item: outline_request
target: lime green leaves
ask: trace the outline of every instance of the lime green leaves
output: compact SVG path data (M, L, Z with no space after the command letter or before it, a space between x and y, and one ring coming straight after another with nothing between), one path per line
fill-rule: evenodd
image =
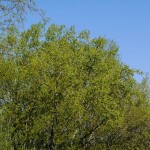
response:
M0 61L0 94L1 108L0 113L1 117L0 121L1 125L0 133L1 135L0 146L4 149L85 149L137 149L135 148L144 149L149 147L149 126L150 122L149 113L149 98L147 80L145 78L141 84L137 83L133 76L137 72L121 62L118 53L118 48L114 42L109 41L102 37L91 39L89 34L86 30L80 33L76 33L74 26L68 29L63 26L58 26L54 24L50 25L45 33L45 28L41 23L33 26L28 30L21 33L15 30L11 32L8 36L2 37L0 46L1 50Z

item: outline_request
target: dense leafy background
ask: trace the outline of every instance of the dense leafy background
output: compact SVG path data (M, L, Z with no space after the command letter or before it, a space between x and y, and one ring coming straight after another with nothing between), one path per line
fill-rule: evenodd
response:
M140 72L132 69L128 66L122 63L118 54L118 48L113 41L109 41L102 37L91 39L88 32L84 31L80 33L76 33L74 26L68 29L64 26L50 25L47 30L43 24L35 24L28 31L20 32L14 28L10 28L9 33L0 36L0 100L1 104L0 117L0 147L3 149L12 149L16 150L25 149L87 149L121 149L150 149L150 118L149 95L149 89L147 79L145 77L141 83L137 83L133 75Z

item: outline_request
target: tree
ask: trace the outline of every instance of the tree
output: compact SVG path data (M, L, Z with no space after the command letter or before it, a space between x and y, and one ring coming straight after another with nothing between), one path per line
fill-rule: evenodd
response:
M25 20L27 13L32 12L36 12L41 16L43 16L43 14L42 10L41 10L37 8L34 0L6 0L8 1L4 0L0 0L0 26L1 30L5 28L6 29L10 27L15 25L18 28Z
M88 32L84 31L78 34L72 26L69 30L63 26L58 26L52 23L45 33L43 24L32 25L30 29L21 33L12 29L10 33L5 37L1 37L0 48L1 52L0 59L0 74L1 78L0 83L0 99L2 103L0 122L1 122L0 141L0 146L4 149L57 149L121 149L132 149L141 148L139 149L149 148L150 134L149 126L150 122L149 107L149 99L147 89L148 88L145 80L139 85L134 78L134 75L137 71L122 63L118 54L118 48L113 41L109 41L102 37L91 39Z

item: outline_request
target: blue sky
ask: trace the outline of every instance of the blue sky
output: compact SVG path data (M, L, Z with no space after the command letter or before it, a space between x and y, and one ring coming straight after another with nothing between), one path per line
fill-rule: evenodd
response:
M150 54L150 0L92 0L36 0L37 5L41 8L46 11L46 16L51 17L51 22L59 25L63 24L69 27L73 25L76 27L77 31L81 31L85 29L89 30L92 37L104 36L108 39L116 41L119 48L119 53L123 62L127 64L132 68L142 69L141 70L150 74L150 69L149 65L150 59L149 60ZM28 24L38 21L34 15L28 19ZM137 79L139 80L140 78L138 75Z

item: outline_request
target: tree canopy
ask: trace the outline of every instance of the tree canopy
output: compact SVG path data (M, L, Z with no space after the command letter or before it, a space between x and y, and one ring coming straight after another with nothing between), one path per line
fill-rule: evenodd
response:
M46 30L42 24L36 24L26 31L20 32L13 28L7 35L1 36L0 41L0 99L1 103L0 118L0 147L3 149L15 149L13 150L27 149L31 150L36 149L61 149L69 150L72 149L86 149L91 150L95 149L106 150L113 150L150 149L150 116L149 91L146 78L139 84L134 78L134 74L140 72L131 68L127 65L121 62L118 52L118 48L115 42L106 39L102 37L92 39L87 31L76 33L74 26L68 29L64 26L58 26L52 23Z
M42 18L44 15L43 11L39 9L36 5L34 0L0 0L0 30L4 29L8 29L10 27L15 26L19 27L20 25L22 26L29 12L34 12L38 13Z

